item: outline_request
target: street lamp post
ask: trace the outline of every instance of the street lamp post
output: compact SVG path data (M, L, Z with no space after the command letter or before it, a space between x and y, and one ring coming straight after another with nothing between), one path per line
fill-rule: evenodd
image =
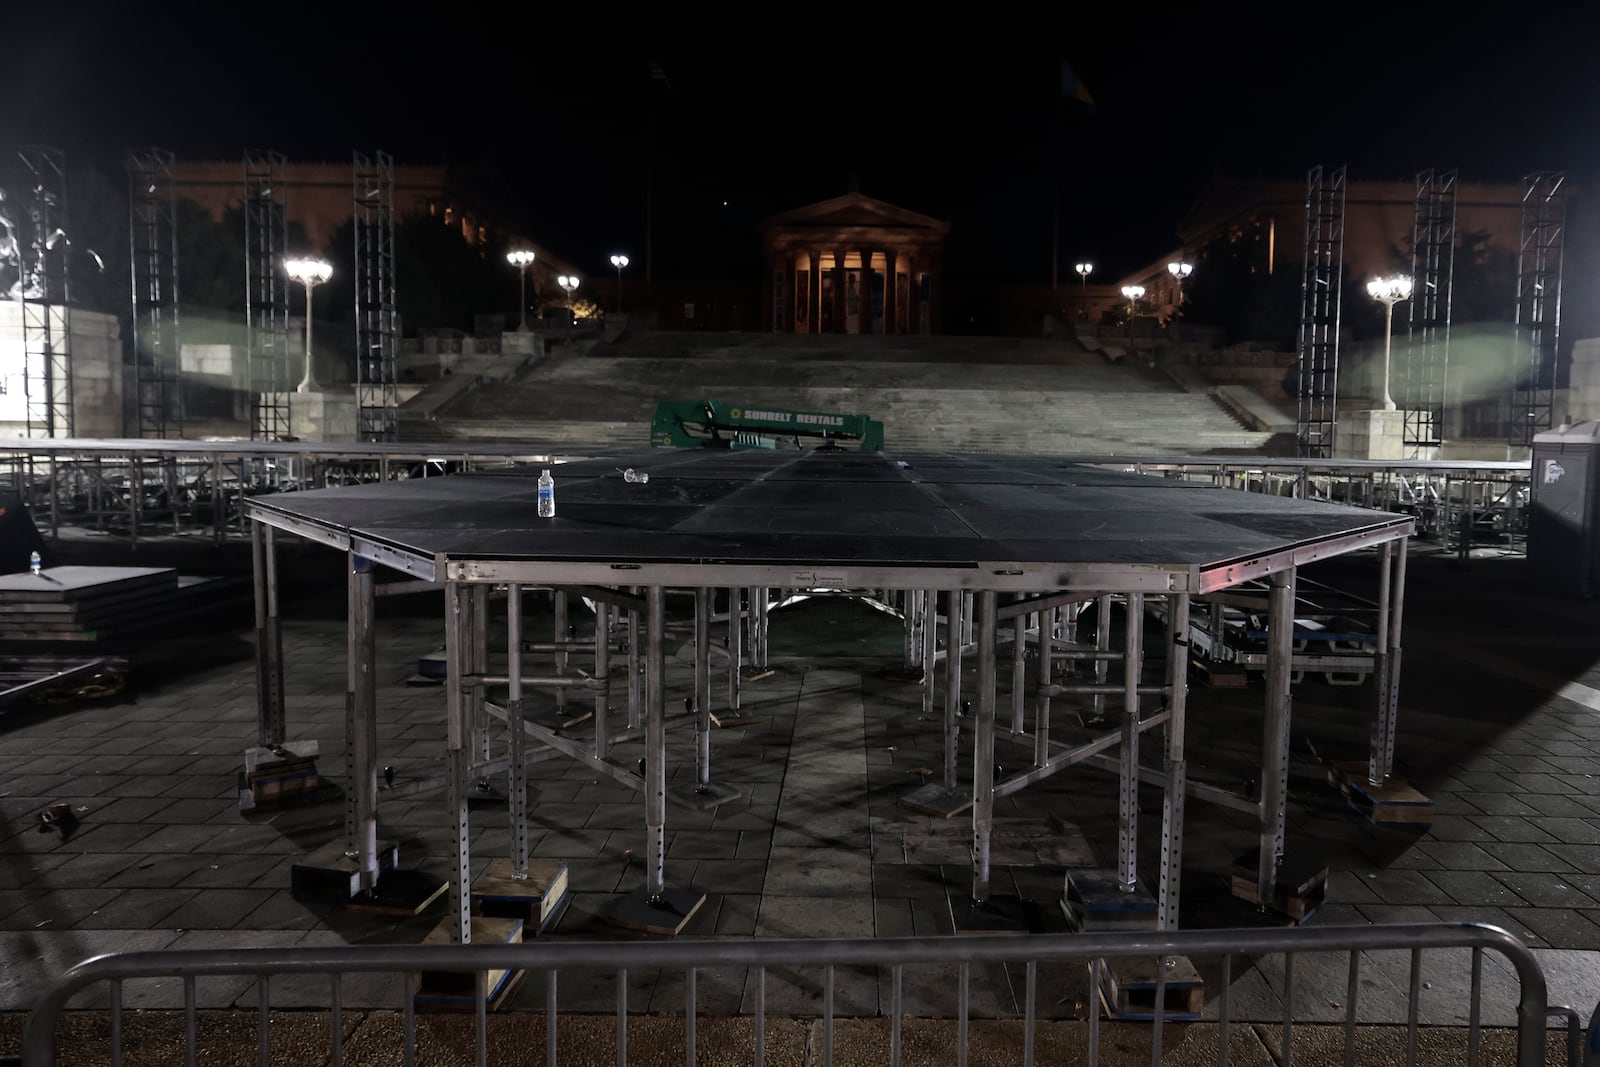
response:
M610 261L616 269L617 277L617 310L620 315L622 309L622 285L621 276L623 268L628 267L629 259L626 255L618 254L610 256Z
M520 332L527 332L528 328L526 316L526 283L527 271L537 257L533 251L525 249L517 249L507 253L507 259L510 264L518 268L520 276Z
M312 367L312 291L315 286L328 280L332 272L332 266L324 260L308 258L286 260L284 266L289 278L304 285L306 293L305 310L306 327L304 376L295 391L301 394L310 393L315 386Z
M1135 314L1137 301L1145 295L1145 287L1137 285L1122 286L1121 292L1129 303L1129 320L1130 328Z
M1183 283L1192 272L1193 266L1189 261L1170 261L1167 266L1175 281L1177 294L1176 305L1181 307L1183 300Z
M569 310L572 310L572 295L579 285L579 278L575 275L560 275L557 280L559 285L566 293ZM575 325L575 310L574 312L573 322Z
M1391 356L1393 308L1395 304L1411 298L1413 286L1411 278L1400 274L1388 277L1377 277L1368 281L1367 290L1370 296L1385 305L1385 339L1382 386L1383 411L1396 411L1396 405L1391 396L1389 387Z
M1091 274L1094 268L1092 263L1085 261L1076 264L1076 272L1080 275L1081 285L1081 289L1086 288L1087 277Z

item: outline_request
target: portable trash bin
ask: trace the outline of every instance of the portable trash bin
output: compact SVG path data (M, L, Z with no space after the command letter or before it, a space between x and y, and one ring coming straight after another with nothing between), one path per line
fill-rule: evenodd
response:
M1547 591L1565 596L1592 597L1600 588L1600 541L1596 529L1600 498L1600 422L1591 421L1573 425L1566 425L1535 435L1532 448L1531 493L1527 556L1531 572Z

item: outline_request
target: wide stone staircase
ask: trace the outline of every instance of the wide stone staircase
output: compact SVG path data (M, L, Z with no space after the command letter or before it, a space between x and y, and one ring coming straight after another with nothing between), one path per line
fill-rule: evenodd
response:
M549 345L548 354L510 381L485 382L427 420L401 415L402 441L517 442L563 447L647 445L650 418L658 402L708 398L731 404L871 415L883 421L890 451L1054 452L1108 454L1229 454L1274 452L1280 443L1271 433L1248 430L1209 394L1187 391L1142 358L1113 363L1067 339L802 337L756 334L643 333L608 344L591 341Z

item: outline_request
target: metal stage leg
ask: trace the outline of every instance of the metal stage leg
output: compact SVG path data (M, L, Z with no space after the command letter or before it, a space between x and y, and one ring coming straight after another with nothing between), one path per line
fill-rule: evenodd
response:
M1392 775L1398 711L1398 687L1401 659L1401 635L1408 540L1402 539L1382 546L1382 557L1378 641L1377 700L1371 730L1367 779L1370 786L1382 787Z
M694 708L696 736L696 780L693 788L672 790L670 794L674 800L694 810L708 810L741 796L740 790L729 786L713 783L711 779L711 736L710 619L712 612L712 589L701 587L694 590L695 602L695 685ZM729 638L738 634L741 622L732 612L737 600L737 590L730 590ZM736 660L730 669L737 677L738 669Z
M922 719L927 722L933 719L936 676L937 640L937 590L926 590L921 593L923 620L921 632L922 700Z
M942 727L942 762L940 780L928 782L900 798L899 806L925 814L948 818L966 810L972 803L972 796L957 790L957 762L959 754L959 720L961 689L961 647L965 594L959 590L951 590L947 595L944 711ZM930 666L926 674L925 708L930 703L934 672Z
M1185 743L1189 637L1190 598L1187 593L1168 596L1167 611L1167 705L1169 716L1165 728L1166 743L1160 867L1158 891L1158 926L1164 930L1177 930L1179 923L1181 865L1185 798L1187 789Z
M741 705L740 689L743 656L741 596L743 591L738 587L729 587L728 592L727 647L729 655L728 678L728 713L735 716L739 713Z
M1119 829L1118 870L1119 888L1127 894L1138 889L1137 851L1140 719L1140 700L1138 692L1143 657L1144 597L1142 593L1126 593L1123 714L1121 726L1118 825Z
M614 609L606 602L595 600L596 621L595 676L602 684L596 692L594 710L594 754L597 759L608 759L610 743L609 713L610 709L610 640L611 622Z
M1053 683L1053 662L1055 642L1055 622L1062 607L1052 607L1040 614L1039 627L1039 680L1036 692L1034 731L1034 766L1043 767L1048 764L1051 711L1050 687Z
M900 594L903 611L904 628L903 633L905 643L904 652L904 667L909 671L917 669L921 666L921 629L923 624L921 599L922 593L914 590L907 590Z
M565 644L570 640L568 618L568 599L565 589L558 588L553 591L554 634L553 639L556 645L555 658L555 673L559 676L566 676L569 659ZM556 687L555 696L558 714L566 715L566 693L564 688Z
M250 812L262 807L315 798L321 786L316 767L319 745L316 739L288 742L285 712L284 665L273 527L253 521L251 525L256 640L256 672L258 711L257 745L244 751L244 785L239 794L240 810Z
M1383 544L1377 634L1376 692L1367 762L1335 761L1330 776L1350 804L1375 825L1415 827L1431 825L1434 815L1434 803L1393 772L1398 718L1398 694L1402 660L1401 641L1408 539Z
M356 862L360 889L370 892L378 881L377 842L377 744L375 656L375 606L373 564L352 552L349 556L348 580L346 766L346 855Z
M970 897L966 902L951 900L954 928L959 932L1020 932L1027 928L1020 900L1014 896L991 896L990 892L995 770L994 761L997 712L997 593L992 590L981 590L975 594L973 618L977 641L977 720L973 730L974 745L972 799L972 845L973 869Z
M1105 686L1108 676L1109 661L1103 654L1110 650L1110 632L1111 598L1108 594L1096 599L1096 624L1095 645L1096 651L1102 654L1095 660L1094 671L1095 685ZM1097 692L1092 699L1091 721L1098 722L1105 720L1105 697Z
M1261 775L1261 794L1258 807L1260 831L1257 861L1257 891L1265 896L1277 882L1279 865L1284 853L1290 728L1292 699L1291 690L1296 571L1292 568L1270 576L1267 684Z
M284 701L284 669L278 587L274 527L251 519L253 572L255 592L256 650L258 692L258 744L266 747L282 745L286 736L286 722Z
M665 589L654 584L647 589L645 709L645 819L646 823L645 884L619 902L611 920L619 926L659 934L680 933L706 899L704 893L692 887L668 888L665 878L666 735L665 726Z
M507 725L510 737L510 765L508 775L508 815L513 877L524 880L528 874L529 847L527 818L527 786L526 737L524 727L524 695L522 667L522 586L516 582L507 586L506 611L508 681ZM603 727L603 717L597 714L597 728Z
M627 620L628 662L628 725L631 730L638 730L642 724L643 699L641 692L641 670L640 649L641 621L638 611L630 609ZM641 591L639 587L631 587L630 592L637 597Z
M966 633L966 595L958 590L948 593L947 612L946 684L945 690L942 765L943 786L948 790L955 790L957 783L957 763L959 748L959 719L961 708L961 674L963 639Z
M450 878L449 903L446 921L450 925L451 942L465 944L471 942L470 885L471 873L468 765L469 760L467 747L470 706L463 688L466 665L462 628L468 614L467 588L458 582L447 582L445 589L446 638L447 760L447 786L448 802L455 826L455 867Z
M756 620L752 650L753 665L762 672L768 670L768 646L769 604L770 589L759 586L756 591L758 597L755 602Z
M1022 734L1025 728L1024 717L1025 691L1025 660L1027 625L1028 616L1019 614L1013 622L1012 702L1012 713L1011 732L1016 735Z
M978 713L974 737L973 793L973 856L975 865L972 884L972 902L982 904L989 899L990 853L993 818L993 797L996 712L996 593L990 589L977 592L975 600L975 621L977 629L978 686Z
M469 628L465 635L467 652L465 662L471 675L480 679L487 675L489 662L488 629L490 587L475 584L466 586ZM493 759L493 722L485 704L487 691L479 682L471 693L469 720L472 732L468 748L475 760L486 763ZM474 801L499 803L506 800L501 791L487 775L479 775L473 779L470 796Z

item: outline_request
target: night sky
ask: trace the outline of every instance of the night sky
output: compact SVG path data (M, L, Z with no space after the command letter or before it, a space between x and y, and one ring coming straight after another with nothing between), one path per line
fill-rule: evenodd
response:
M1063 281L1083 256L1103 265L1102 281L1171 251L1175 225L1212 175L1300 179L1310 165L1347 163L1351 179L1408 179L1418 168L1458 166L1462 180L1511 180L1532 169L1567 169L1576 188L1592 185L1600 166L1600 68L1588 56L1600 18L1494 6L1494 18L1435 4L1450 20L1439 27L1381 6L1339 5L1331 28L1256 27L1214 5L1124 14L988 17L977 27L943 24L944 41L891 48L886 24L865 33L873 47L806 49L785 40L775 8L738 9L740 16L684 12L673 33L647 43L615 26L624 8L516 16L455 4L411 21L394 5L367 13L349 4L187 7L158 17L132 3L56 2L49 13L21 17L0 70L0 146L45 142L118 175L120 154L130 146L168 147L182 159L238 159L246 146L279 150L291 159L348 160L352 149L389 151L399 162L493 164L511 184L528 233L565 259L600 274L614 250L643 260L647 171L652 177L655 273L750 275L758 258L756 219L858 187L862 192L951 221L950 272L957 277L1048 282L1051 268L1051 176L1060 155L1060 252ZM1060 96L1060 62L1067 61L1096 101L1092 111ZM244 12L262 21L253 32L232 22ZM658 61L671 89L648 73Z

